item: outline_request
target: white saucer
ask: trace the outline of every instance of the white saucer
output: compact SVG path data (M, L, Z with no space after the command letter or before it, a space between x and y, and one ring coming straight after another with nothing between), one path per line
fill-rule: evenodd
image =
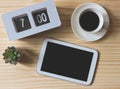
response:
M87 3L83 4L77 7L74 11L71 18L71 26L74 33L75 34L81 39L87 41L95 41L100 39L107 33L109 26L109 17L107 11L101 6L95 3ZM83 29L80 29L78 17L79 17L81 11L83 11L87 9L91 9L92 8L98 10L103 16L104 20L104 24L102 28L99 32L94 33L90 33L82 30Z

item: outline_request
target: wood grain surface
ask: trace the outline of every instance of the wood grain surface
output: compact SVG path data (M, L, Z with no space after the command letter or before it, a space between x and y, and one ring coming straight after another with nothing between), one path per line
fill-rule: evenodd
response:
M6 33L1 17L0 20L0 89L120 89L120 0L55 0L55 3L57 7L60 18L62 22L62 26L58 28L31 36L20 40L14 41L9 41ZM79 45L88 47L99 50L99 58L97 66L96 71L92 85L88 86L84 86L79 84L73 83L66 81L45 76L37 74L36 71L36 65L38 58L40 48L43 41L46 37L50 37L56 39L61 40ZM110 16L110 26L109 31L105 37L98 41L94 42L86 42L81 40L74 35L71 29L70 21L71 15L74 9L79 5L86 2L95 2L102 5L108 12ZM31 5L41 2L41 0L0 0L0 17L4 13L22 8ZM3 58L2 54L7 47L12 45L21 49L25 55L21 62L16 65L5 64Z

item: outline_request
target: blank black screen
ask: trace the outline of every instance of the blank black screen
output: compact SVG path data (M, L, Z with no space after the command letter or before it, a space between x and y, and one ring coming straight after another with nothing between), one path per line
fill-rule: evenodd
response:
M48 42L44 57L41 69L42 71L46 71L47 72L56 74L64 76L69 77L80 80L85 81L87 81L89 71L93 55L93 53L91 52L85 51L78 49L69 47L54 43Z

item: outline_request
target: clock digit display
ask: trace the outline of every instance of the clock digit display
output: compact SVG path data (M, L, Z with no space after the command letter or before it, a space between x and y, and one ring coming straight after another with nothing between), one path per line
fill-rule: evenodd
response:
M14 26L15 26L16 32L19 32L30 29L31 27L30 22L28 18L27 14L22 14L24 15L20 15L12 18Z
M42 15L38 14L36 18L37 18L38 23L46 22L47 21L47 17L45 13L40 14Z
M43 8L32 12L32 15L36 26L39 26L45 24L50 23L49 17L48 16L47 9L45 8Z

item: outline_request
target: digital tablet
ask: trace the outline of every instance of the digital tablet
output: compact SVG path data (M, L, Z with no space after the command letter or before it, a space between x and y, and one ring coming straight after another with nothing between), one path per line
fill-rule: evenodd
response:
M70 81L73 82L82 84L87 85L91 84L93 78L96 65L98 57L98 52L96 50L88 48L81 46L76 45L69 43L56 40L52 39L45 39L41 47L41 50L39 56L37 67L37 71L40 75L41 74L57 78Z

